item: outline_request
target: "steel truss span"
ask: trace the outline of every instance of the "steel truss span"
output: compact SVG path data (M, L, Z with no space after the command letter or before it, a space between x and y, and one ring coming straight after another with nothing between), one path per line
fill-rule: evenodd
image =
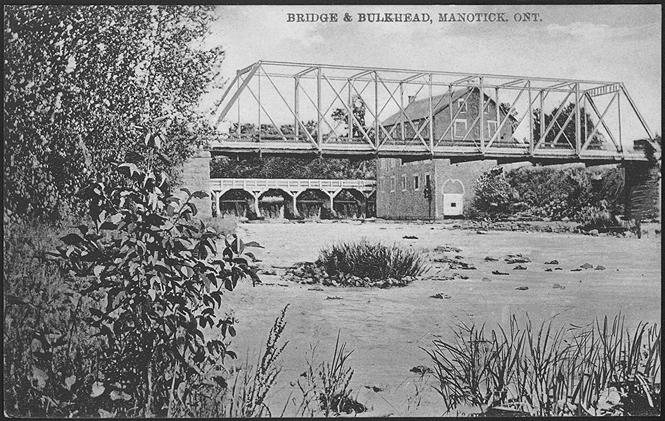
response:
M640 139L650 143L660 157L660 148L646 122L623 83L617 82L390 68L265 61L260 61L237 71L234 79L230 80L214 111L217 133L208 139L208 149L214 154L234 154L255 153L281 155L307 154L359 157L399 157L410 159L449 158L459 161L480 159L521 160L557 162L580 161L594 163L622 161L646 161L644 151L632 149L632 141ZM626 119L632 119L633 134L627 136Z

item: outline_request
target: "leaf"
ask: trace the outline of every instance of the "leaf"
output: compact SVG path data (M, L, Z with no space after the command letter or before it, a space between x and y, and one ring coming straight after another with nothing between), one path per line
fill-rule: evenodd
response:
M122 174L132 177L134 173L138 172L138 169L136 165L132 163L123 163L118 166L118 171Z
M209 194L204 191L194 191L196 192L192 193L192 197L196 198L197 199L204 199L210 196L209 195Z
M122 391L120 391L114 390L110 392L110 399L115 401L121 399L126 401L131 400L132 397L128 394Z
M182 191L186 193L189 198L190 196L191 198L192 194L189 189L188 189L184 187L180 188L180 191Z
M49 377L47 373L33 364L32 369L31 383L40 390L46 386Z
M233 243L233 244L235 247L234 248L237 254L241 254L244 250L245 246L243 242L240 238L236 238Z
M250 247L261 248L265 248L257 242L255 241L251 241L246 243L245 242L245 247Z
M20 305L29 305L29 303L24 299L20 297L14 295L8 294L4 294L7 303L9 304Z
M74 245L78 244L83 241L83 237L82 239L79 235L72 233L60 238L60 242L61 241L67 245Z
M117 415L113 412L110 412L100 408L99 410L98 408L98 413L100 417L101 418L113 418Z
M93 272L96 277L99 277L100 275L104 270L105 269L104 266L98 265L94 267Z
M187 266L182 266L181 269L181 271L185 277L190 278L194 275L194 271L189 267Z
M165 219L161 216L157 214L149 214L145 219L145 221L154 226L158 227L162 225Z
M104 393L105 389L105 387L102 382L98 381L95 381L92 386L90 397L95 398L100 396Z
M71 390L71 387L75 384L77 379L75 375L72 374L71 376L65 378L65 387L68 389L66 390Z
M103 222L99 229L102 230L114 230L118 228L118 225L115 224L109 221L104 221L106 222Z
M155 301L156 296L156 292L155 289L151 288L150 288L148 292L149 298L150 296L151 301Z

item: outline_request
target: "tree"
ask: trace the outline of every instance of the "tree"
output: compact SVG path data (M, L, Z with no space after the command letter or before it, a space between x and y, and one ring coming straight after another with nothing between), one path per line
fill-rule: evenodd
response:
M550 131L545 137L544 144L552 145L561 128L575 108L574 103L569 103L563 110ZM590 113L587 113L584 107L580 107L580 133L582 144L583 145L587 135L593 133L594 127ZM566 126L564 132L557 141L556 145L565 145L570 146L566 140L566 136L574 148L575 145L575 134L576 130L573 116ZM536 108L533 112L533 134L534 144L540 140L540 132L541 128L540 119L540 110ZM588 149L602 149L603 145L606 141L601 133L597 131L589 145ZM554 108L551 113L544 115L544 124L546 130L550 124L560 108ZM585 123L585 112L586 114L586 126Z
M70 210L80 210L82 201L76 196L82 185L98 177L106 183L118 162L129 161L144 166L142 158L150 144L161 144L159 158L155 163L156 171L165 171L172 179L178 175L174 169L187 158L209 127L196 110L200 97L215 77L224 54L220 48L200 49L197 44L207 32L213 18L210 7L188 6L10 6L5 8L4 31L5 56L3 85L5 93L4 120L4 206L17 214L55 219Z
M361 127L366 131L365 120L366 106L365 102L360 95L354 95L351 102L352 110L354 116L352 138L362 137ZM347 124L347 131L348 129L348 113L346 108L337 108L332 112L331 116L334 121L343 122Z
M340 159L324 157L311 158L285 157L253 157L241 159L234 159L218 157L211 161L211 177L258 178L298 178L305 179L309 178L340 179L375 179L375 160L351 159Z

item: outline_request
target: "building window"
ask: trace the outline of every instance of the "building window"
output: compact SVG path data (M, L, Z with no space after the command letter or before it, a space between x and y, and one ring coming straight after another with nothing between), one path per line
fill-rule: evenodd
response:
M460 139L464 137L467 131L467 120L465 119L456 119L454 123L453 132L454 137Z
M488 120L488 133L490 137L494 136L497 130L497 122L493 120Z
M391 193L395 191L395 178L393 175L390 180L390 191Z
M407 177L406 175L402 175L401 180L401 184L400 186L402 191L405 191L406 189L406 183Z
M461 98L457 100L458 109L460 109L459 113L467 113L467 104L464 100L464 99Z
M419 190L419 176L417 175L415 175L413 179L414 181L414 190Z
M456 207L456 202L451 202L450 205L452 207Z
M429 185L431 189L431 186L432 188L431 183L430 174L428 173L426 173L425 176L425 184L426 186Z

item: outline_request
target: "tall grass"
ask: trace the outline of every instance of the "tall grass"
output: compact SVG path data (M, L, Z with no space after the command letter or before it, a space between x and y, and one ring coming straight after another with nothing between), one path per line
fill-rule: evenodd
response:
M298 379L297 385L301 395L301 400L296 410L297 416L316 416L321 414L326 417L335 416L342 414L361 413L367 410L365 406L352 397L352 390L349 385L355 371L349 365L348 360L354 350L346 352L346 343L340 344L340 333L338 333L331 361L321 361L315 368L314 362L316 351L316 346L311 347L310 359L306 361L307 369L301 376L305 379Z
M554 328L552 319L535 327L529 319L522 326L513 314L507 327L500 326L487 335L483 325L479 328L462 324L456 328L454 341L434 340L432 349L423 349L431 358L438 383L436 389L441 396L447 412L462 404L470 404L489 416L500 412L523 413L536 416L587 415L652 415L660 413L660 330L657 324L640 323L632 333L624 327L625 316L617 315L611 320L605 317L586 326L575 326Z
M426 261L414 250L402 248L396 245L385 245L381 243L371 243L364 239L360 241L334 244L321 250L317 263L322 266L330 276L349 275L376 280L384 280L389 278L400 279L407 277L421 275L426 269Z
M179 384L178 389L173 395L173 409L169 414L177 418L183 417L204 418L248 418L268 416L273 416L267 401L268 396L281 370L279 358L289 341L280 343L286 325L285 318L288 303L275 320L269 333L263 351L259 356L256 364L250 363L248 359L239 365L221 373L214 370L194 376L190 379Z
M89 372L96 368L96 362L84 356L90 349L95 347L95 340L82 321L88 314L88 308L95 303L83 298L72 289L72 282L65 279L56 262L47 259L47 252L53 250L58 243L58 239L69 227L63 228L35 221L15 221L5 217L3 235L3 295L4 299L3 336L3 378L4 408L10 416L42 417L47 416L69 416L72 412L73 401L86 402L85 396L76 399L66 385L66 378L79 379L76 388Z

